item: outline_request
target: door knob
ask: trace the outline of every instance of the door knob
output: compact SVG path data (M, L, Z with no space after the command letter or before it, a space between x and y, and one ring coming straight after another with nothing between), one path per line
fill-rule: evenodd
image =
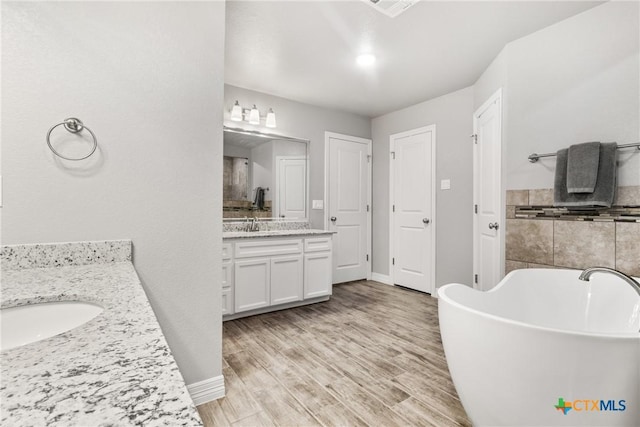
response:
M333 222L336 222L337 220L338 219L334 216L333 216L329 219Z
M426 218L423 218L422 221L424 224L428 224L430 223L430 219Z
M499 226L500 225L496 222L494 223L489 223L488 226L489 229L493 229L498 230Z

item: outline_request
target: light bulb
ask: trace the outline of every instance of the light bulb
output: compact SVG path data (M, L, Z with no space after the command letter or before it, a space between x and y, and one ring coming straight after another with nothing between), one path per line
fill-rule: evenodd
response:
M272 128L276 128L276 117L274 112L272 108L270 108L268 113L266 117L266 127Z
M231 115L230 119L233 121L242 121L242 109L237 100L236 100L234 105L231 111Z
M260 119L259 112L255 104L254 103L253 107L250 112L249 119L249 123L255 125L259 125L260 123Z

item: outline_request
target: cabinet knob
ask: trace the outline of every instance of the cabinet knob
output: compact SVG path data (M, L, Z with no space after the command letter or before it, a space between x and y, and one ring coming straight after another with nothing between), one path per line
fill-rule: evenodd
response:
M336 222L337 220L338 219L334 216L333 216L329 219L333 222Z

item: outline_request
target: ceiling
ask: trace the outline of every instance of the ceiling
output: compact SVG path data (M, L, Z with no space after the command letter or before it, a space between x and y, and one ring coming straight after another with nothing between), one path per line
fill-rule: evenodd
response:
M422 0L395 18L389 18L361 0L325 1L260 1L228 0L226 6L225 82L232 85L314 105L375 117L472 85L507 43L603 3L591 1L438 1ZM378 61L372 68L356 66L356 56L364 51L374 53Z

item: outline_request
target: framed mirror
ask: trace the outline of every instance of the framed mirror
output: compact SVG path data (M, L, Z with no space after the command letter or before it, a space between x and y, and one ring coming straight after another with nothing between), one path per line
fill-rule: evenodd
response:
M224 126L223 218L278 218L308 220L309 201L308 196L308 140L234 128Z

